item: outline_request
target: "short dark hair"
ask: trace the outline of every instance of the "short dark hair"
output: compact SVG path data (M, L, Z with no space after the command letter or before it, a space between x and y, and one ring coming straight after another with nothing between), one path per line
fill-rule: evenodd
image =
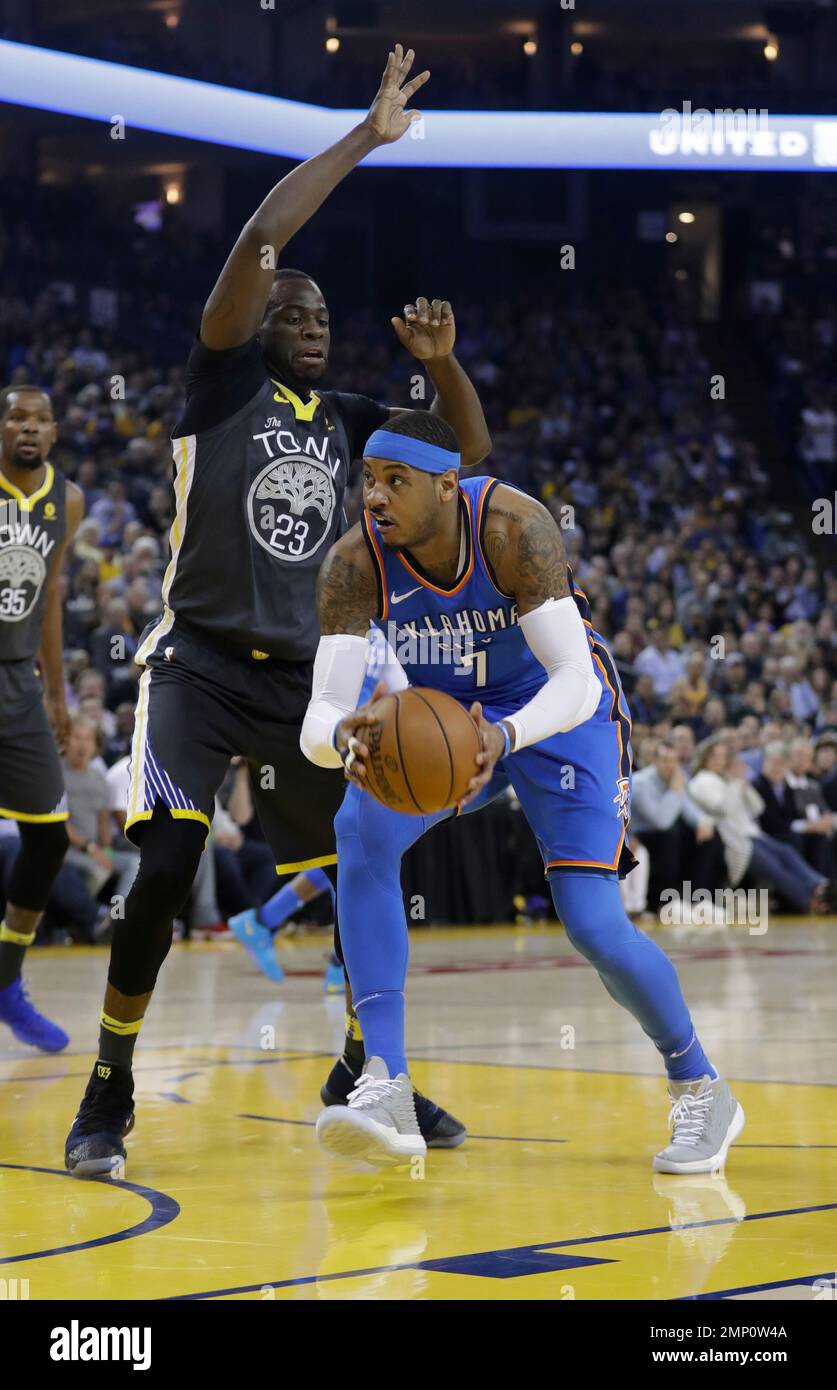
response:
M271 307L276 298L279 288L285 283L292 280L304 280L316 285L311 275L299 269L288 267L282 267L275 272L266 307L265 312Z
M440 416L429 411L406 409L398 412L389 418L382 428L387 432L410 437L455 453L459 453L459 444L453 428Z
M49 392L42 387L34 384L26 383L21 384L12 384L5 387L0 391L0 419L5 415L11 396L20 393L30 392L44 395L51 402L51 398Z

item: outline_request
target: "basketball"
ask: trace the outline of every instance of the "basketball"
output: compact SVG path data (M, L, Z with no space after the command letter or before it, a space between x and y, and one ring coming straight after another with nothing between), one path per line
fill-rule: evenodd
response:
M431 814L455 805L466 793L469 781L478 770L476 758L481 746L477 725L467 710L449 695L438 690L411 688L385 697L374 705L379 721L363 731L362 740L369 749L364 786L375 798L391 809L414 815Z

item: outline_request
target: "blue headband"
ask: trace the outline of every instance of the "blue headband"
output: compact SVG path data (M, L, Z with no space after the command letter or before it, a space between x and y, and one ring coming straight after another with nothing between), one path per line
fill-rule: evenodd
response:
M372 433L364 448L364 455L402 463L427 473L440 474L452 468L460 470L460 454L409 436L395 433L382 428Z

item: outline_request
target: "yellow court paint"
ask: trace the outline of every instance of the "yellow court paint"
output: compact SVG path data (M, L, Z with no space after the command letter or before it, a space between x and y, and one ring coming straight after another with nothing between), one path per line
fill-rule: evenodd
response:
M68 1054L39 1056L0 1036L0 1276L27 1280L30 1299L132 1299L207 1296L248 1299L665 1300L778 1287L777 1296L821 1297L813 1278L833 1276L837 1246L837 1099L830 1008L836 973L833 929L811 924L791 930L770 927L769 939L694 931L670 942L702 1039L731 1082L748 1116L722 1178L654 1175L651 1154L665 1142L668 1106L654 1051L558 933L476 932L415 941L416 973L408 986L415 1084L469 1123L470 1137L459 1151L429 1151L424 1170L366 1171L328 1159L314 1144L318 1092L342 1029L343 1003L320 992L324 942L278 948L285 965L302 972L276 988L256 974L238 948L174 950L136 1052L137 1126L129 1140L126 1182L82 1182L63 1173L63 1141L89 1073L106 958L101 951L32 952L31 992L73 1035Z

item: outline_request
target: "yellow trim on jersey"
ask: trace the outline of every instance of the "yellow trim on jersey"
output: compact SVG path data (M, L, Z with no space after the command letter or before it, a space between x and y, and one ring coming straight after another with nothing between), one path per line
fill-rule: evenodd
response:
M276 865L276 873L280 875L301 872L305 870L337 864L337 857L336 852L332 854L301 861Z
M34 814L21 812L5 808L0 808L0 816L18 821L30 823L47 823L67 820L69 816L68 811L58 812L52 812L44 814Z
M169 594L176 575L177 565L185 534L187 518L188 501L193 481L196 449L196 435L187 435L172 441L172 453L176 470L174 485L176 504L175 514L169 533L170 557L162 584L161 595L164 606L163 618L149 634L135 656L136 665L144 665L148 656L154 651L161 637L170 630L174 620L174 614L168 603Z
M176 509L170 532L170 543L171 555L163 581L162 592L163 601L167 604L168 594L175 575L177 562L185 531L186 517L186 507L193 474L195 447L195 435L190 435L173 441L172 453L180 446L180 460L175 457L176 469L175 489Z
M277 391L274 395L274 399L278 401L283 400L292 406L296 419L310 422L321 402L320 397L312 391L308 402L304 403L298 395L281 383L271 378L272 384L277 387Z
M50 462L45 462L46 469L44 482L38 490L29 496L25 495L0 472L0 486L15 498L22 511L30 511L34 504L47 494L51 490L54 480L54 470Z
M160 638L170 630L174 620L174 611L165 606L163 618L149 634L137 652L134 659L136 665L145 666L147 657L155 650Z
M144 1020L143 1017L133 1021L122 1021L114 1019L106 1014L103 1010L100 1016L100 1022L103 1027L118 1036L130 1036L139 1032Z
M196 810L166 807L165 808L173 819L184 819L197 821L205 825L208 832L211 828L211 822L205 813ZM150 820L153 814L153 810L139 812L126 819L125 832L138 822Z
M140 817L137 813L137 805L140 786L144 781L145 729L147 720L148 694L151 675L150 670L146 670L140 678L130 761L130 776L126 828Z

